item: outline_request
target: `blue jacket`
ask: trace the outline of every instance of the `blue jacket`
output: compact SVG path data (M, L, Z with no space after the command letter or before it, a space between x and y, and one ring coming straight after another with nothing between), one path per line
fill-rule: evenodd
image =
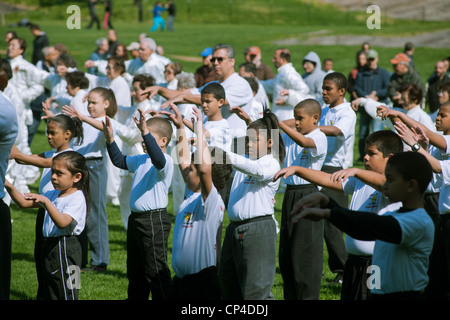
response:
M370 70L366 67L359 71L354 83L354 89L358 97L364 97L371 94L372 91L376 91L379 101L384 103L388 103L388 87L391 75L388 71L383 68L378 67L374 70Z

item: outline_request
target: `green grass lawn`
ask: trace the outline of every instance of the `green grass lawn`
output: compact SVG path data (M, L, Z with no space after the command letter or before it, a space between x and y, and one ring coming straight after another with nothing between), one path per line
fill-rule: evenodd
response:
M157 32L150 34L150 9L153 2L145 1L144 23L137 22L137 9L131 5L131 0L116 1L114 23L119 35L119 41L128 44L137 39L139 33L146 32L164 47L165 53L171 59L182 63L184 71L193 72L200 63L179 57L184 56L197 58L204 47L226 42L233 45L236 51L236 64L244 63L243 50L250 45L260 45L264 61L269 65L274 51L278 46L273 41L301 36L311 32L325 30L332 34L365 34L370 32L374 35L407 35L417 32L433 31L446 27L445 23L385 20L381 30L367 30L363 14L338 11L330 5L318 5L312 1L287 0L267 1L250 0L246 1L207 0L177 1L179 8L175 32ZM122 300L127 298L126 255L126 235L121 220L119 208L108 204L110 251L110 265L107 272L102 274L82 274L80 300ZM89 20L84 7L82 11L82 29L69 30L66 26L67 15L64 6L36 7L30 12L6 16L6 24L14 23L24 18L40 24L49 37L51 44L63 42L76 59L80 69L95 47L95 40L106 35L105 30L84 30ZM13 233L11 295L11 300L30 300L35 298L37 286L33 255L35 218L35 210L21 210L12 204ZM347 74L355 66L355 53L361 46L335 45L331 46L293 45L288 47L291 51L293 65L303 74L302 59L309 51L316 51L321 58L330 57L335 61L334 70ZM424 82L433 71L435 62L449 55L447 49L416 48L415 63ZM340 288L327 283L334 278L327 265L327 253L325 249L324 256L324 272L320 300L337 300L340 296ZM376 48L380 57L380 65L391 71L389 59L402 50L403 43L399 43L397 48ZM49 150L45 135L45 126L42 122L31 148L34 154ZM28 28L1 26L0 31L1 36L9 29L13 29L28 42L27 58L31 57L33 38ZM272 292L277 300L283 300L282 279L278 268ZM276 194L275 218L280 221L283 194ZM40 1L18 0L10 3L37 5ZM174 220L170 194L168 212ZM4 42L0 42L0 55L7 50ZM170 235L169 256L169 266L171 262L171 239ZM38 182L31 186L32 191L37 192ZM358 154L356 136L355 147L355 159ZM224 231L229 220L225 215ZM73 2L82 6L85 2Z

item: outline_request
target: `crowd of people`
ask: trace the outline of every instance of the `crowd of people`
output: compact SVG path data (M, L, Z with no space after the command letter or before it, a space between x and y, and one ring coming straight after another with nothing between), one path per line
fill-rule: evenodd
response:
M274 299L271 292L278 262L283 281L283 295L285 300L318 300L323 276L324 243L328 252L328 266L336 278L332 281L341 288L341 300L396 299L448 299L450 284L450 159L450 82L448 57L436 62L436 68L424 85L415 68L412 43L390 60L393 72L378 67L378 53L366 42L356 54L355 68L347 75L333 70L333 58L322 59L313 50L303 57L303 74L294 68L289 48L277 48L272 57L273 68L264 63L259 46L249 46L244 52L245 62L236 66L236 53L232 45L220 43L199 50L203 63L193 73L184 71L181 63L170 60L152 38L142 34L127 46L111 28L81 68L63 44L52 45L37 25L31 28L35 41L32 63L26 60L27 42L12 31L6 34L7 54L0 62L0 117L1 221L1 261L0 274L0 298L9 300L11 272L11 203L23 208L38 208L34 254L38 284L37 299L78 299L79 288L70 284L68 268L76 265L84 272L105 272L110 265L107 202L119 206L127 238L128 299L147 300L189 299L258 300ZM45 122L49 150L32 155L30 147L41 121ZM274 218L276 193L283 194L281 222ZM172 278L167 255L171 227L173 231L171 264L174 274ZM166 210L172 193L174 224ZM30 193L29 186L39 180L39 194ZM222 236L224 214L230 221ZM356 140L359 154L352 154ZM355 166L354 159L365 167Z

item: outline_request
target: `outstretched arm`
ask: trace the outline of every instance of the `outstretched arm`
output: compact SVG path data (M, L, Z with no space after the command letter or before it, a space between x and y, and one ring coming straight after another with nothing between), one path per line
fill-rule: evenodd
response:
M307 168L299 166L289 166L291 167L286 167L277 172L274 176L274 181L280 178L286 178L295 174L296 175L314 184L331 189L338 191L343 191L342 181L333 181L331 174L321 171Z
M7 180L5 180L5 188L11 197L18 207L23 208L34 208L39 207L39 204L34 202L33 200L28 199L19 191Z
M388 242L397 244L401 242L402 236L402 232L398 222L393 216L381 216L368 212L354 211L339 207L335 201L320 192L318 192L306 196L296 202L290 214L292 223L296 223L303 219L308 219L314 221L325 219L329 220L335 226L347 234L359 240L372 241L377 239Z

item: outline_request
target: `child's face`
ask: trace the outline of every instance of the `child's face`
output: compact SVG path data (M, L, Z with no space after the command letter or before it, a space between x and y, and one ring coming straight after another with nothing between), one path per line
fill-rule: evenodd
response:
M106 110L109 106L109 101L105 100L101 94L97 92L90 92L88 96L88 111L91 116L91 117L95 118L102 117L106 115Z
M436 117L436 122L435 126L437 131L441 131L445 132L450 131L450 106L448 105L443 105L445 106L441 106Z
M294 113L295 125L296 129L299 133L306 134L310 133L316 126L318 119L318 115L314 115L312 116L308 114L301 108L296 108L294 109Z
M368 170L383 174L385 171L386 164L389 159L389 157L384 157L383 154L374 143L370 145L366 146L365 155L363 159L364 161L364 165L366 170Z
M140 87L140 82L137 82L137 81L132 84L132 89L131 94L136 104L137 104L143 101L144 99L141 98L141 94L143 90Z
M51 169L52 170L51 181L55 189L55 190L64 191L69 189L73 187L81 178L81 172L74 175L67 169L66 165L62 159L58 159L53 161Z
M75 96L78 90L75 89L77 88L73 88L72 85L68 84L67 85L67 90L69 94L69 95L74 96Z
M221 107L223 103L222 99L218 100L215 98L213 94L202 94L201 96L203 113L207 116L210 117L218 112L220 112L220 107Z
M185 181L186 181L188 189L194 192L196 192L201 189L200 181L200 177L199 177L197 169L193 161L192 161L189 167L185 169L183 173Z
M338 103L342 98L345 93L345 89L338 89L337 85L331 80L326 80L323 82L322 91L323 99L325 103L331 105L329 106L334 106L338 104Z
M170 66L166 66L165 69L164 73L166 81L169 82L173 80L174 78L175 80L175 75L174 71Z
M386 165L385 173L386 181L382 188L384 195L389 199L391 203L397 202L405 200L410 186L409 182L404 179L398 172L394 166Z
M71 135L69 130L64 131L57 122L51 121L49 121L47 125L47 136L48 142L51 148L54 149L58 149L62 146L69 141Z
M163 137L160 136L156 131L151 128L149 128L149 131L156 141L156 142L160 147L161 149L165 149L167 139ZM142 141L141 141L144 152L147 153L147 150L145 146L144 140L142 138Z
M249 128L247 131L247 153L250 159L255 160L260 158L270 153L270 149L272 145L272 140L267 138L267 130L263 129L257 129Z

